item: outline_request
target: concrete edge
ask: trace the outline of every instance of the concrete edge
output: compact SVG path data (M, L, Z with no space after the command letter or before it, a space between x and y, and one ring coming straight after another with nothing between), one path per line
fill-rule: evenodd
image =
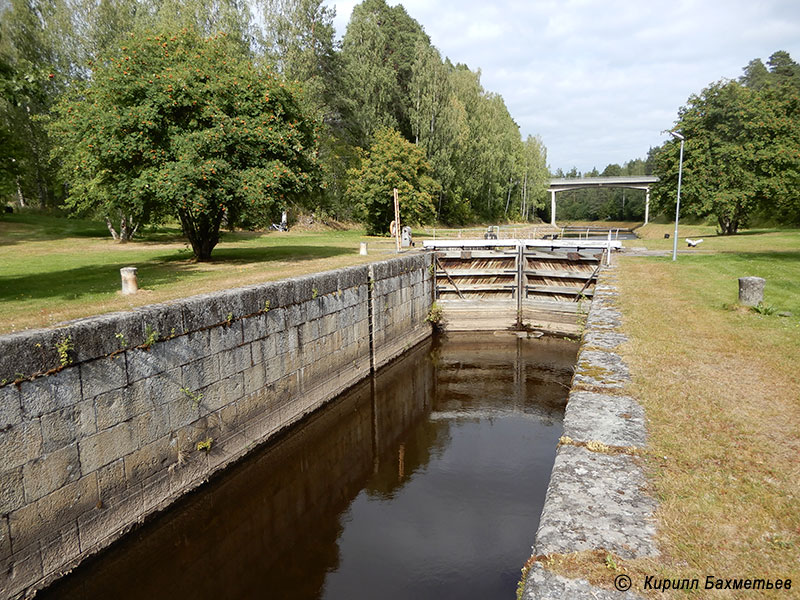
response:
M64 322L45 328L27 330L0 335L0 387L58 370L64 366L57 347L69 341L69 367L146 344L155 334L156 344L181 336L257 315L267 306L271 309L288 307L305 301L310 297L323 297L356 284L365 284L373 272L375 280L382 280L425 267L431 259L426 254L417 253L365 264L347 267L285 279L254 284L181 298L162 303L140 306L130 310L90 316Z
M642 468L634 456L646 446L647 438L643 408L635 399L622 393L630 378L627 365L614 350L627 339L622 330L622 315L616 307L616 266L609 266L601 271L589 313L564 418L564 436L558 449L533 549L533 555L563 554L600 549L628 559L658 556L654 514L658 503L644 491L647 482ZM552 598L633 599L641 597L635 593L597 587L583 580L573 580L550 572L537 561L527 570L522 595L527 600L544 600Z

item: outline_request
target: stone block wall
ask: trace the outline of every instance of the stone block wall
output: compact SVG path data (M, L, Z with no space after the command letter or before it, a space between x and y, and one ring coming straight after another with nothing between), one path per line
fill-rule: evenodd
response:
M628 339L624 333L623 316L617 306L617 268L615 264L601 270L589 312L564 417L564 430L556 455L531 559L523 572L525 579L522 597L526 600L543 600L551 598L642 600L642 596L633 590L621 591L612 588L618 572L609 569L605 588L593 585L584 579L567 578L547 569L546 556L600 550L623 559L657 558L655 519L656 502L646 491L648 486L643 469L635 456L645 451L647 444L644 410L636 399L626 394L626 387L630 380L628 368L616 349Z
M0 336L0 597L16 597L32 591L118 538L130 527L205 481L208 477L431 334L426 318L432 301L431 256L418 254L372 264L187 298L179 301L75 321L58 328Z

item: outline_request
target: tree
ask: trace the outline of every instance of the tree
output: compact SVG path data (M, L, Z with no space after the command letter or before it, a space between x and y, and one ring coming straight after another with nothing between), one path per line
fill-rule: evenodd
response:
M203 40L195 30L187 29L174 35L131 34L128 43L96 65L90 82L76 88L55 107L50 132L55 141L54 158L60 161L63 178L69 182L68 207L96 213L108 219L121 215L125 230L166 215L177 216L199 262L209 260L224 218L231 226L244 218L264 222L277 215L287 202L310 190L317 176L314 124L302 112L294 91L268 70L260 70L239 55L238 46L221 35Z
M787 83L800 90L800 65L793 60L788 52L784 51L777 51L772 54L767 62L772 80L779 84Z
M721 234L735 234L757 208L769 206L791 212L796 204L795 198L800 170L800 101L790 85L769 86L760 91L746 87L737 82L723 80L709 86L698 95L691 96L687 105L680 110L676 126L686 138L681 206L685 213L703 217L712 215L716 217ZM665 143L656 157L656 172L662 180L653 189L658 208L673 210L678 171L678 142Z
M319 209L339 217L352 218L352 207L344 201L347 169L357 164L357 155L351 144L349 107L344 90L344 67L333 24L336 9L324 6L321 0L261 0L264 10L265 27L262 42L269 58L287 79L301 82L304 101L321 125L319 135L320 165L323 172L324 184L309 200L308 208Z
M520 208L520 216L527 221L535 213L536 209L542 209L545 205L550 176L547 167L547 152L542 139L538 136L529 135L524 143L523 154L523 178Z
M12 103L12 90L15 78L14 70L6 58L0 52L0 197L8 195L15 189L15 184L19 173L18 160L21 154L21 149L12 132L10 115Z
M150 9L137 16L137 29L145 32L154 28L161 31L175 32L187 28L197 30L201 36L212 36L224 32L230 44L236 47L234 51L243 55L251 55L254 44L254 25L249 3L238 0L147 0L140 2L133 1L137 5L146 7L150 5ZM129 2L132 0L105 0L109 2ZM91 3L98 0L82 0Z
M421 148L409 142L396 130L386 129L376 132L373 145L365 156L359 169L349 171L351 181L346 192L351 202L357 205L370 235L380 235L388 232L390 223L394 218L393 189L398 188L401 220L405 224L423 224L431 222L435 216L434 198L440 187L429 175L430 167Z
M57 204L56 182L47 161L50 144L39 117L46 114L59 90L59 68L66 69L70 60L56 48L55 22L61 23L65 5L58 0L51 2L42 2L35 0L12 0L1 9L0 30L0 51L8 67L4 81L1 113L7 133L14 142L14 185L20 205L37 204L42 207ZM63 31L68 35L68 27Z
M335 8L323 6L322 0L263 0L266 25L263 42L268 54L273 60L277 69L288 79L302 82L305 97L320 120L330 120L336 117L339 89L341 85L341 59L337 51L333 21L336 13Z
M773 87L788 84L800 90L800 66L793 60L787 51L775 51L767 61L768 69L760 58L753 59L743 69L744 74L738 80L742 85L755 90L762 90L768 87Z
M408 141L413 139L409 110L409 91L418 40L422 38L429 46L430 40L417 21L410 17L402 6L389 7L384 0L366 0L355 6L342 43L342 52L351 99L352 129L353 136L359 146L367 148L375 131L386 127L398 129Z
M437 49L424 38L419 38L416 43L408 98L410 122L414 141L425 149L426 155L431 165L433 176L443 186L437 198L437 215L440 221L453 224L471 220L471 210L467 200L453 193L456 182L456 161L463 151L469 134L467 114L464 104L456 98L451 77L453 66L448 60L443 61Z
M754 89L761 89L769 84L770 74L760 57L749 62L747 66L743 68L744 74L739 78L739 82L748 87Z
M480 83L480 73L469 70L466 65L455 65L450 74L453 102L463 110L465 130L462 140L451 160L455 174L452 185L446 192L450 201L468 204L469 214L478 216L484 220L496 220L507 216L506 210L512 194L520 189L523 170L523 148L518 126L511 117L501 96L486 92Z

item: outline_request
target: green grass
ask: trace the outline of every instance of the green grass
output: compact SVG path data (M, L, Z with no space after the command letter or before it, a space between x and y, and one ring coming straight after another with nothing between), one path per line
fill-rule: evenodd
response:
M708 574L800 579L800 513L796 510L800 489L797 458L800 454L800 282L800 231L755 231L724 240L724 248L715 253L680 255L676 263L665 257L621 259L620 298L629 339L621 353L630 366L633 382L626 391L640 400L646 411L649 435L647 465L652 492L658 499L658 542L663 554L661 559L626 564L641 582L645 573L667 578L702 577ZM738 277L752 275L766 278L765 302L793 316L762 315L737 305ZM657 593L653 597L683 598L683 592ZM742 593L719 597L755 597ZM775 592L758 597L785 597Z
M760 252L795 251L800 250L800 229L746 229L733 236L717 235L715 227L704 225L681 225L679 228L678 249L681 256L686 253L745 252L749 253ZM626 247L643 246L652 250L672 250L673 242L674 224L655 224L651 223L635 230L640 239L625 242ZM704 240L697 248L688 248L685 238ZM664 239L664 234L670 234L670 239Z
M22 213L6 214L0 216L0 221L3 225L1 231L0 246L68 237L100 237L109 234L106 226L102 223L84 219L70 218L34 212L20 212Z
M50 325L64 320L187 296L205 292L387 258L394 247L388 238L367 238L362 230L267 232L225 232L209 263L196 263L188 246L177 227L169 226L149 229L135 242L124 244L113 242L104 223L29 213L0 216L0 332ZM142 292L133 296L121 297L119 268L136 265ZM362 258L358 253L360 241L369 241L370 255Z
M738 253L726 252L722 253L686 256L679 256L677 265L672 265L671 257L656 257L648 259L648 264L655 264L668 269L672 268L680 270L682 287L686 293L692 295L705 307L719 309L734 305L738 300L738 278L750 276L763 277L766 281L764 296L764 303L772 306L779 312L790 311L800 320L800 250L780 252L744 252ZM800 244L800 234L795 237Z

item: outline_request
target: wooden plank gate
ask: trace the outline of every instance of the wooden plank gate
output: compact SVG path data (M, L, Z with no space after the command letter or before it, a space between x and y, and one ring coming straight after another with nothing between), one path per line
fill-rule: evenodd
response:
M515 329L520 330L539 330L551 333L574 335L580 333L580 316L588 310L587 302L591 301L598 271L610 251L622 245L618 240L524 240L441 240L424 242L425 249L435 253L436 298L442 307L446 330L462 331Z

